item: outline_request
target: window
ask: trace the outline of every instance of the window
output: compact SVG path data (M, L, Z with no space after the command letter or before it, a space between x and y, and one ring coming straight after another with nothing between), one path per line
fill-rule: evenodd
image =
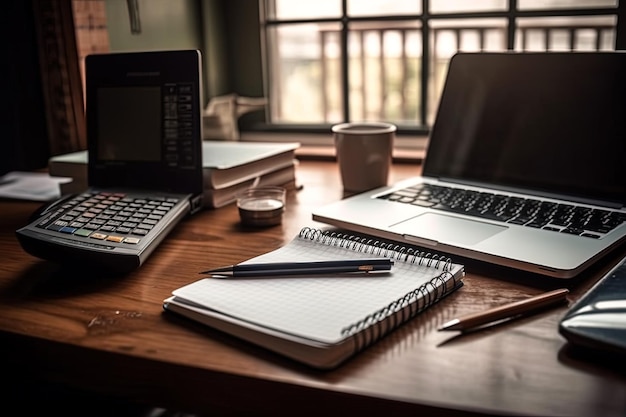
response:
M286 0L261 0L261 31L265 41L264 60L266 95L269 99L268 122L272 125L323 126L344 121L367 120L384 120L397 124L401 131L427 132L432 123L450 58L456 51L495 51L616 50L617 17L620 8L615 0L426 0L320 0L313 2Z

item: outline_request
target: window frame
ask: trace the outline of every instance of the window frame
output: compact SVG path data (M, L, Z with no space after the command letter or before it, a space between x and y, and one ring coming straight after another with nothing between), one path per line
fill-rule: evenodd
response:
M430 10L430 0L420 0L422 13L416 14L385 16L350 16L347 11L347 0L341 0L341 15L333 18L289 19L276 19L271 17L272 0L259 0L259 32L261 47L263 78L265 96L268 97L271 78L268 65L269 53L267 45L270 41L269 30L281 25L312 23L328 23L339 24L341 28L341 68L343 122L350 121L349 79L348 56L348 36L350 24L365 22L418 20L421 32L422 50L420 88L420 113L418 119L423 124L415 126L398 125L398 135L426 136L431 132L428 123L428 111L437 109L429 109L429 72L431 56L431 35L434 30L430 23L435 21L448 20L491 18L506 19L506 50L515 50L517 31L516 23L518 19L552 17L616 16L615 39L615 50L626 49L626 31L622 30L625 10L624 2L618 2L617 6L525 10L517 10L518 0L509 0L506 9L495 11L436 13L426 12ZM242 130L260 133L306 133L313 134L328 133L331 124L309 124L269 123L269 113L265 121L254 120L250 123L243 123Z

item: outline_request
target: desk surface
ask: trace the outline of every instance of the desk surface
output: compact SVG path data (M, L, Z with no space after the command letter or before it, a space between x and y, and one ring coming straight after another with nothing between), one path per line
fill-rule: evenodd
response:
M303 190L290 192L283 225L261 230L242 229L235 206L203 212L184 221L161 245L142 268L124 277L101 276L100 271L56 266L25 254L15 239L14 230L26 222L37 203L0 201L0 250L4 256L0 266L0 337L3 347L2 369L11 369L28 378L62 384L190 412L228 412L238 409L249 415L291 415L305 407L312 414L364 413L394 415L494 414L610 416L626 414L626 367L623 361L573 350L557 332L557 323L566 310L565 306L462 337L436 330L439 325L456 316L519 299L567 284L572 291L568 301L573 302L624 254L615 254L570 284L466 261L467 274L463 288L332 372L315 371L231 337L162 312L162 301L173 289L197 279L199 270L235 263L283 245L305 226L324 226L310 220L314 207L342 198L337 167L333 162L302 161L297 172ZM419 173L413 165L394 165L391 177L395 180Z

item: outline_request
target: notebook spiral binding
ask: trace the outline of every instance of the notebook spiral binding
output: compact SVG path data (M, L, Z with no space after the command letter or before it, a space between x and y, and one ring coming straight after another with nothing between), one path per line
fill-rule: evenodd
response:
M405 262L428 266L429 267L440 268L444 271L449 271L451 266L451 258L418 250L413 248L354 235L305 227L299 233L300 238L307 239L331 246L336 246L371 254L383 257L392 258Z
M442 273L396 300L356 322L342 329L342 335L355 335L356 350L361 350L381 338L401 324L411 319L431 305L438 301L448 293L448 282L452 275L450 271L452 259L442 255L421 251L413 248L354 235L305 227L299 232L299 237L331 246L336 246L384 257L393 258L400 261L441 269Z

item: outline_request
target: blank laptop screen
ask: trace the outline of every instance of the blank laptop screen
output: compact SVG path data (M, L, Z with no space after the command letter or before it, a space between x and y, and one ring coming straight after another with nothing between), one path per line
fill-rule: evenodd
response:
M538 190L548 195L556 194L576 196L583 200L601 200L624 204L626 191L626 54L616 53L490 53L484 54L460 54L453 57L424 166L424 175L479 184L495 184L515 190Z

